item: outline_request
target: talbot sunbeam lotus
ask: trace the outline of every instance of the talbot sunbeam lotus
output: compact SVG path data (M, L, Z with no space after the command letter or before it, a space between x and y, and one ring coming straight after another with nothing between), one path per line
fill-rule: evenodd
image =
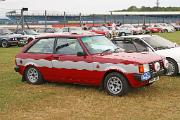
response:
M127 53L118 48L109 40L104 36L93 34L71 34L67 35L59 34L48 34L50 35L40 36L35 40L30 43L23 48L22 52L17 55L15 60L16 64L15 71L20 73L22 76L22 80L24 80L31 84L35 85L44 83L45 81L52 82L58 82L78 84L97 86L103 88L108 94L120 96L124 95L132 88L150 85L160 78L159 76L163 75L165 71L168 66L166 59L160 56L151 54L143 53Z

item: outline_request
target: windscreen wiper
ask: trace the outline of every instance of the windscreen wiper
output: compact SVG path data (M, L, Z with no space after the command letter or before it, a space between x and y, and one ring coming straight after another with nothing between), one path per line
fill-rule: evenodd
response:
M103 50L105 51L101 52L101 55L103 55L108 52L112 50L110 49L106 49L108 50Z

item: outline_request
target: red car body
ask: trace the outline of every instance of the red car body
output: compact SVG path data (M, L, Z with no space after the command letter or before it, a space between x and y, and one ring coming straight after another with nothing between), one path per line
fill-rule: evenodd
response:
M162 31L162 29L160 28L153 27L150 27L146 28L146 29L153 33L158 33Z
M100 29L100 27L91 27L89 31L94 33L102 35L106 35L109 34L109 31L105 30L107 31Z
M38 69L46 81L55 82L75 83L82 84L97 86L101 86L102 83L106 75L112 72L117 72L123 75L127 80L131 87L136 87L143 86L149 83L149 81L156 77L160 75L164 72L163 62L163 58L161 56L137 53L129 53L121 52L117 53L95 54L90 54L90 53L85 45L82 41L82 37L92 37L98 35L57 35L53 34L51 35L47 35L39 38L33 41L29 45L25 46L21 53L16 56L16 65L15 70L23 76L26 70L30 65ZM38 53L34 54L26 51L33 46L36 42L47 38L72 38L77 39L86 55L81 56L75 55L53 54L55 53L45 54ZM153 72L154 67L151 67L151 76L148 80L142 81L141 78L143 73L139 73L139 66L146 64L150 65L158 61L161 65L161 71Z

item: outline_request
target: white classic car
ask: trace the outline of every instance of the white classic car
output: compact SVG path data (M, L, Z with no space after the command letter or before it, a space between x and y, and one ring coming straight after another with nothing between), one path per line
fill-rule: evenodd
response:
M113 43L122 48L127 52L152 52L159 55L163 56L167 57L166 58L169 62L169 67L166 73L166 75L173 76L178 74L179 72L180 74L180 48L177 44L170 41L166 39L156 35L134 35L130 36L125 36L117 38L112 39Z

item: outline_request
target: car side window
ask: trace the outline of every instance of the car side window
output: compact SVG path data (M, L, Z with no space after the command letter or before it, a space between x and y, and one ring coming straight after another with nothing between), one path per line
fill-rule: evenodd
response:
M42 53L47 54L52 54L53 53L54 45L55 38L48 38L46 39L41 39L32 46L27 52L30 53L39 53L44 54Z
M123 39L125 40L114 41L117 43L114 43L118 45L117 46L124 49L126 53L127 52L136 52L137 50L134 44L131 39Z
M77 55L78 52L83 52L83 50L77 39L71 38L73 39L69 38L58 38L56 48L56 54L72 55Z
M18 31L15 33L20 34L22 34L23 36L24 32L22 31Z
M142 40L138 39L134 39L133 41L135 46L136 46L137 52L144 52L148 51L148 47Z

